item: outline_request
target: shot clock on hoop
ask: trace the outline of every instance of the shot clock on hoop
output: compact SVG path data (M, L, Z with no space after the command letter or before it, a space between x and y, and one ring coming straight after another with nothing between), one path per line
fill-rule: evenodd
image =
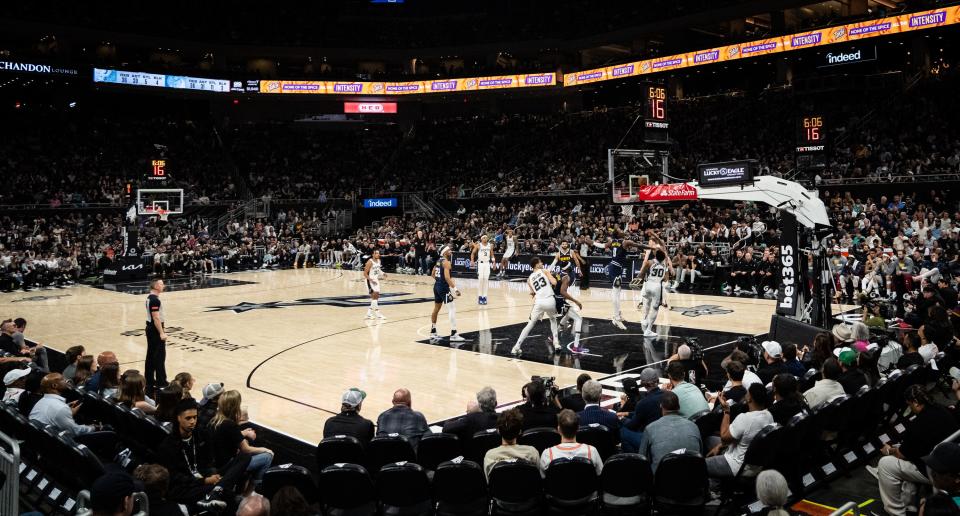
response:
M648 83L643 86L645 99L644 114L644 141L654 143L664 143L668 141L668 135L669 123L667 93L666 87L659 84Z

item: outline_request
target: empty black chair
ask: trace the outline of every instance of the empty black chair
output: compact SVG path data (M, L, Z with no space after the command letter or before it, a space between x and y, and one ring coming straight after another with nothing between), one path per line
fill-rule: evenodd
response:
M697 515L702 514L704 505L709 500L709 485L705 459L698 453L687 451L683 453L670 453L663 457L658 465L654 479L653 496L653 506L658 513L676 515Z
M501 445L501 438L496 428L492 428L485 430L476 432L466 446L467 450L466 458L482 465L486 452Z
M489 476L488 482L489 492L493 502L493 514L530 515L539 515L542 502L542 479L537 465L519 460L513 461L503 461L494 465Z
M422 437L417 448L417 463L427 470L431 471L435 470L440 463L454 459L462 454L461 446L457 435L446 433L438 433L436 434L427 434Z
M384 516L392 516L425 515L429 514L432 508L432 500L429 480L425 470L417 464L409 462L385 464L377 475L376 487L377 491L377 497L381 505L381 511Z
M488 499L486 487L486 481L482 467L475 462L458 458L451 461L443 462L436 467L433 479L433 497L436 504L436 516L479 516L486 515L488 510Z
M538 453L541 453L546 449L561 443L561 437L557 429L545 427L529 428L522 433L518 440L518 444L531 446L537 449Z
M358 439L352 436L342 435L337 435L325 438L316 446L315 455L318 471L321 471L328 466L339 463L364 464L366 460L364 448Z
M0 429L12 437L24 439L29 430L29 420L21 414L19 412L16 407L5 403L0 403Z
M408 461L415 462L415 455L412 447L406 437L398 434L391 434L384 436L379 436L372 439L367 448L367 462L371 471L376 472L385 464Z
M374 516L377 512L376 495L373 483L367 471L363 466L355 464L335 464L322 470L318 477L318 484L320 495L327 516Z
M689 419L696 424L700 432L702 441L707 442L708 438L718 432L720 428L723 416L723 411L713 411L705 410L691 416Z
M81 397L82 407L78 413L89 419L113 426L114 428L118 428L117 413L114 403L105 399L98 393L94 391L78 390L77 391Z
M592 513L596 512L599 482L594 464L588 459L581 457L563 458L553 460L548 466L545 473L544 490L549 507L560 512Z
M283 487L288 486L296 488L309 504L316 503L318 499L318 492L310 473L306 468L291 464L285 464L268 468L264 473L261 486L258 490L265 498L270 499Z
M601 506L603 514L634 515L648 512L649 506L649 493L653 486L653 476L649 460L642 455L634 453L621 453L612 456L606 461L600 477L601 499Z
M616 441L612 431L603 425L594 423L587 426L583 426L579 428L576 438L577 442L591 445L595 447L598 451L602 460L604 461L616 452Z
M113 460L118 450L119 436L113 431L102 430L104 431L96 431L78 435L73 439L78 443L86 445L89 448L99 457L106 461Z
M147 415L138 409L131 409L131 413L134 417L131 418L131 424L134 429L137 440L141 443L151 452L155 452L163 441L171 434L171 428L162 424L161 422L151 415Z
M98 458L95 453L85 446L80 444L65 442L60 450L65 452L61 458L68 473L68 478L75 479L75 482L71 482L61 479L67 486L72 485L76 487L78 491L90 485L105 472L103 464Z

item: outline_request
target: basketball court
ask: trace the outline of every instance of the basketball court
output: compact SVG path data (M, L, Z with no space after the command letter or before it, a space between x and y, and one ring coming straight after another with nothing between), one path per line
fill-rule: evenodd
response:
M324 420L339 411L340 394L348 387L358 387L369 393L362 414L372 419L390 406L393 390L404 386L413 392L413 407L423 412L431 424L462 414L469 400L486 384L495 388L501 405L520 400L522 387L534 375L555 377L558 387L572 386L581 371L602 379L611 404L617 400L621 378L644 365L666 359L684 338L695 337L704 349L722 349L739 336L766 333L775 306L771 300L677 293L666 296L670 307L661 309L657 322L658 338L644 339L639 326L639 290L623 290L627 331L619 330L610 323L611 289L599 287L573 293L584 303L583 354L551 353L549 323L540 322L524 345L520 358L508 354L527 318L533 302L523 280L491 281L488 306L477 305L475 278L457 278L463 296L457 300L458 329L468 341L452 348L449 342L429 343L433 280L429 276L387 275L380 303L386 321L367 321L368 291L359 271L308 269L233 273L168 281L168 292L162 295L168 331L167 376L186 370L197 379L192 395L199 397L203 384L222 381L228 389L240 389L252 421L313 444L321 439ZM28 337L59 350L82 343L90 355L109 350L116 352L124 369L142 369L146 346L144 334L146 282L0 294L3 313L29 320ZM444 308L437 322L440 335L449 335L449 322ZM568 332L560 334L564 348L572 340Z

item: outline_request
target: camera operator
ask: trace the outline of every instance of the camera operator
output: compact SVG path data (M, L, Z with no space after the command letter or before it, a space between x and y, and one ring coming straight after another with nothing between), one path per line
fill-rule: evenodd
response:
M524 386L524 397L526 402L518 407L523 416L523 430L538 427L554 427L557 423L556 417L560 410L558 406L548 398L549 394L552 398L555 393L548 392L548 379L536 378ZM552 386L552 377L549 382Z
M708 369L704 360L698 344L695 342L691 344L683 344L678 347L675 354L668 358L667 364L676 361L683 365L686 372L686 378L688 382L698 386L702 384L707 377ZM693 353L695 348L698 353Z
M921 297L916 302L913 309L904 315L904 320L915 328L918 328L926 323L928 316L929 308L936 305L945 306L945 303L936 288L930 285L923 287Z
M946 310L952 310L958 306L958 294L957 290L951 287L949 278L945 276L941 276L937 282L937 290L944 303L943 305Z

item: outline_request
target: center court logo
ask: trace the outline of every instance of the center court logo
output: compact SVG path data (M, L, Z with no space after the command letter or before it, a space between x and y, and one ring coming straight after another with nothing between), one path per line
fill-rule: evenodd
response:
M352 296L336 296L300 299L290 302L276 301L259 303L243 301L237 304L207 307L206 312L229 311L236 313L242 313L254 310L307 306L333 306L342 308L361 307L369 307L369 297L365 295L354 295ZM398 293L381 293L379 305L396 305L433 302L433 297L401 299L390 299L410 295L410 293L402 292Z
M723 308L717 305L697 305L699 306L687 307L671 307L669 311L679 312L683 315L689 317L697 317L705 315L720 315L732 313L735 310Z

